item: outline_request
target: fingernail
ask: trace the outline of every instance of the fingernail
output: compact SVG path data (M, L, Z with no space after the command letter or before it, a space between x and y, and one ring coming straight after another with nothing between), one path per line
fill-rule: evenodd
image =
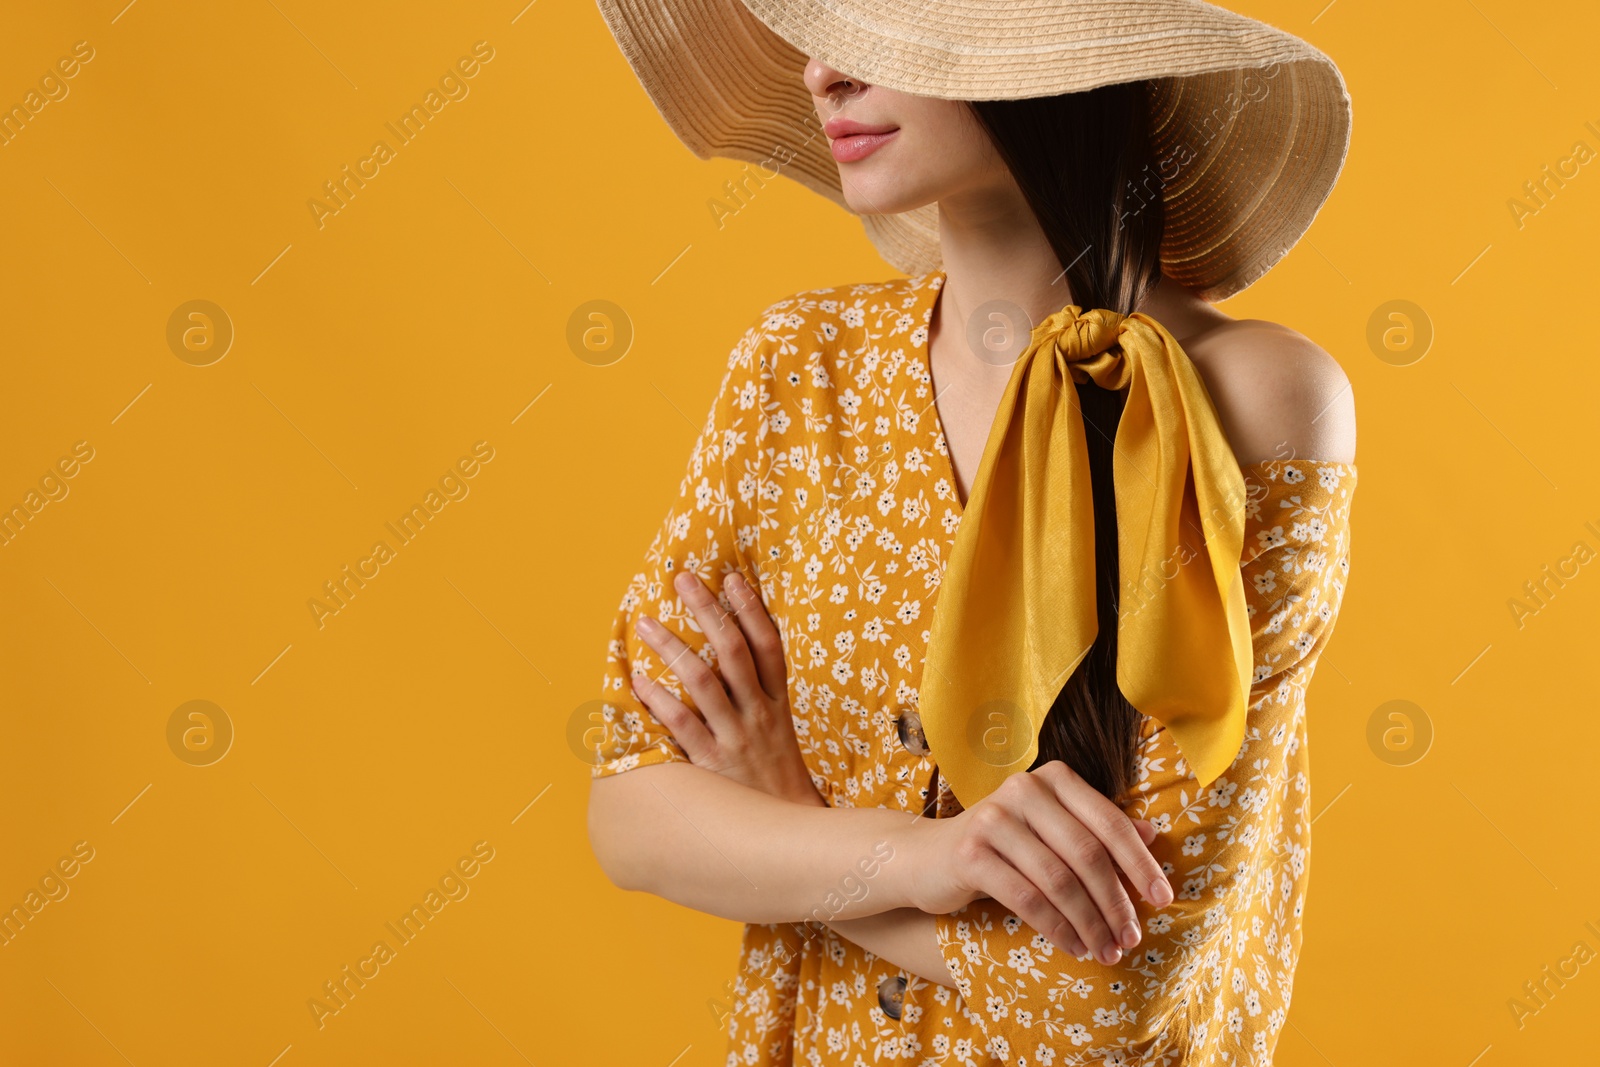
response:
M1156 906L1165 906L1171 902L1173 896L1171 886L1165 878L1159 878L1152 881L1149 890L1149 898Z
M636 628L642 633L648 635L657 633L659 629L659 625L652 619L648 617L641 617L636 624Z
M1130 949L1139 943L1140 936L1139 926L1133 922L1129 922L1123 927L1119 940L1124 949Z
M681 592L686 592L692 590L693 575L687 571L680 571L674 579L674 586Z
M1102 950L1099 956L1100 962L1106 965L1113 965L1120 961L1122 954L1121 950L1114 945L1107 945Z

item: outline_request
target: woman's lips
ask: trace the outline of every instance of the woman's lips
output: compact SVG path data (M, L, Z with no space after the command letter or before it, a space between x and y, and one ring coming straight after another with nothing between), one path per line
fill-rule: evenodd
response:
M882 133L864 133L850 134L834 139L830 142L830 149L834 159L838 162L851 162L863 159L896 136L900 130L896 128Z

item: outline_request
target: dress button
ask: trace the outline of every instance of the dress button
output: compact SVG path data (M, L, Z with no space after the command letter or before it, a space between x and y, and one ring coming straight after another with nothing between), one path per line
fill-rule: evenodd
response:
M919 714L913 710L907 710L895 720L897 734L902 745L908 751L919 756L925 756L931 754L925 738Z
M899 1020L902 1015L903 1002L907 981L903 976L893 976L882 981L878 988L878 1000L881 1008L890 1019Z

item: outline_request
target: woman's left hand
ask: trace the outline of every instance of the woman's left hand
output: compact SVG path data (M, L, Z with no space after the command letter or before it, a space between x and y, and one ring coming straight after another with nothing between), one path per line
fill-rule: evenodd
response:
M729 572L722 587L735 612L731 617L704 583L693 572L678 573L673 585L714 648L722 677L656 619L642 616L637 627L640 637L654 650L692 698L701 714L697 714L664 686L638 675L633 678L633 692L672 734L691 762L762 791L803 805L828 806L814 784L798 748L788 696L786 667L781 639L760 598L739 572Z
M711 592L693 573L681 572L673 583L714 649L726 681L656 620L642 616L638 627L640 635L682 683L703 714L703 719L660 685L635 675L634 693L671 732L692 762L762 791L804 805L829 806L814 785L798 748L787 693L786 667L780 637L758 596L740 574L729 573L722 586L734 610L735 626ZM926 980L955 988L936 938L936 918L907 907L886 913L826 923L839 935ZM818 936L807 923L795 925L807 939Z

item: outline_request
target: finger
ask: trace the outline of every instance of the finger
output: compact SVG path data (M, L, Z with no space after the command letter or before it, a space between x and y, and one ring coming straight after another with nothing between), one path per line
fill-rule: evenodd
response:
M1138 887L1132 884L1123 870L1116 868L1118 880L1125 894L1132 900L1139 895ZM1145 929L1142 917L1136 916L1136 920L1140 923L1141 929ZM1130 952L1137 950L1137 945L1132 949L1126 950Z
M721 680L734 698L735 710L747 707L762 694L754 665L740 627L698 576L688 571L683 571L674 579L674 587L690 610L716 653Z
M1148 849L1158 834L1153 823L1145 819L1135 819L1131 821L1135 829L1139 834L1141 840ZM1139 894L1139 889L1131 883L1125 871L1118 867L1117 872L1119 879L1130 896Z
M1051 901L1048 895L1014 867L1009 860L991 848L986 848L973 866L972 881L986 895L992 898L1034 929L1042 933L1058 946L1078 957L1087 951L1076 927Z
M1102 841L1069 812L1067 818L1044 821L1038 824L1039 834L1078 874L1108 928L1115 950L1129 950L1136 946L1141 938L1141 925L1128 890L1119 876L1119 869ZM1096 941L1090 940L1101 961L1111 963Z
M1110 949L1091 936L1086 941L1103 963L1114 963L1118 954L1137 945L1141 936L1140 922L1130 896L1118 874L1118 868L1104 844L1084 822L1083 817L1061 805L1051 786L1045 780L1020 778L1018 790L1026 801L1024 811L1026 822L1042 841L1075 872L1097 907L1109 934Z
M1129 923L1138 926L1136 913L1117 879L1115 866L1099 841L1069 816L1055 819L1019 820L999 827L994 834L997 849L1030 881L1048 894L1058 909L1069 919L1088 947L1103 964L1114 965L1127 945L1124 932Z
M685 689L714 735L730 732L735 724L737 717L729 702L729 696L717 674L684 642L660 623L650 617L641 617L637 625L640 636L660 657L665 665L665 673L672 673Z
M704 763L715 749L715 739L706 725L696 713L662 686L643 676L634 676L631 681L634 694L670 732L693 764Z
M735 616L752 655L761 688L771 700L780 700L787 696L786 664L781 637L758 593L740 572L730 572L724 582L724 589L735 610Z
M1157 907L1164 907L1173 900L1173 892L1165 874L1124 812L1063 763L1054 760L1036 773L1055 790L1064 806L1103 843L1113 859L1126 873L1146 901Z
M1147 848L1151 847L1160 833L1153 822L1143 819L1135 819L1134 824L1140 835L1141 839ZM1129 893L1139 893L1148 900L1149 894L1143 892L1129 881L1126 873L1119 868L1119 875L1125 883ZM1170 881L1163 866L1162 877L1166 884L1168 891L1166 895L1169 902L1174 898L1170 885Z

